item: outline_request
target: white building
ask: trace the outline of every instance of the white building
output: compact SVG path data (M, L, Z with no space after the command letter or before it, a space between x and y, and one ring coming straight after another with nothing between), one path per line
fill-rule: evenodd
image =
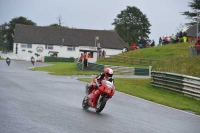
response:
M14 40L13 53L18 56L23 57L23 59L30 60L31 56L34 56L38 60L44 61L44 57L47 56L55 55L58 57L63 57L68 58L70 57L79 58L81 53L85 52L89 52L92 54L92 58L88 59L89 62L96 62L97 56L97 46L105 51L107 55L116 55L122 52L122 50L125 45L125 43L117 33L113 31L103 30L96 30L76 29L72 29L61 27L44 27L25 25L16 25L15 30L14 36Z

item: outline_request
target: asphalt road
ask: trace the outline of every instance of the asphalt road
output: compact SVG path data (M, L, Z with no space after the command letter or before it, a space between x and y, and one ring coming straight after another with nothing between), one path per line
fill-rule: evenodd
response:
M131 96L118 92L116 92L113 98L108 101L102 113L98 114L91 108L87 110L82 109L81 103L85 94L84 87L86 83L77 81L75 76L67 77L69 76L53 76L43 72L36 72L26 69L32 66L30 62L20 61L12 61L10 66L8 67L5 62L1 60L0 63L0 133L200 133L200 116L194 115L194 114L178 110L147 101ZM46 65L43 63L36 63L36 66Z

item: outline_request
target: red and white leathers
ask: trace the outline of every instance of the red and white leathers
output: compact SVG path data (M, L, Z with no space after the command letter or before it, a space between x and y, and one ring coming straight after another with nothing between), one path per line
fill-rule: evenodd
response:
M107 68L104 70L105 71L101 73L97 76L96 76L95 80L92 81L88 87L88 91L89 93L93 91L95 89L97 89L100 84L102 80L106 80L112 82L114 82L114 79L112 78L113 74L113 70L109 68Z

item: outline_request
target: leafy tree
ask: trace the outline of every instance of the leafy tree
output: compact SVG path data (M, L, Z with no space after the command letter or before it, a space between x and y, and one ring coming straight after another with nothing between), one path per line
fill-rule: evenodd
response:
M55 23L51 24L50 23L49 27L63 27Z
M52 23L54 24L50 24L49 27L59 27L70 28L67 26L62 26L56 23ZM73 27L72 26L72 28L73 28Z
M190 23L186 23L187 26L191 26L195 24L196 24L197 20L197 13L200 13L200 12L197 11L200 10L200 0L192 0L192 2L188 2L189 5L188 6L192 8L193 11L189 12L191 11L188 11L182 12L182 15L185 15L187 19L190 19L192 21Z
M32 21L27 19L27 18L21 16L19 17L14 18L10 21L8 22L10 23L6 23L2 25L5 27L0 29L0 33L2 34L3 38L3 40L8 41L10 44L10 49L14 48L13 47L13 45L14 39L13 41L14 35L14 31L16 23L17 24L31 25L35 25L37 24Z
M115 18L113 23L111 24L115 26L115 30L124 41L130 45L131 44L133 43L144 42L142 41L148 38L148 34L150 34L150 29L149 29L151 25L148 20L148 19L145 14L142 13L137 7L133 6L127 6L127 9L123 10L120 14L117 15L117 18Z
M0 42L5 41L5 31L7 24L8 23L3 23L5 24L0 25Z

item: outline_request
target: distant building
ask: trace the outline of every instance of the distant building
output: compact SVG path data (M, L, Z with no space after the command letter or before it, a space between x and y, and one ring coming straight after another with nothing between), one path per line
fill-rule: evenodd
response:
M186 31L187 33L188 42L195 42L197 38L197 25L196 24L192 26ZM200 31L199 30L199 32L200 32Z
M76 29L73 29L61 27L45 27L25 25L21 25L17 24L15 28L14 39L13 53L16 55L25 57L26 58L31 58L29 57L34 56L38 59L44 60L44 56L48 56L55 55L58 57L64 57L68 58L70 57L79 58L80 54L84 52L89 52L92 54L92 58L87 61L95 62L97 57L97 50L96 45L99 49L101 48L106 51L107 56L108 55L116 55L122 52L123 47L125 47L125 43L122 39L115 31L101 30ZM38 53L40 56L36 56Z

